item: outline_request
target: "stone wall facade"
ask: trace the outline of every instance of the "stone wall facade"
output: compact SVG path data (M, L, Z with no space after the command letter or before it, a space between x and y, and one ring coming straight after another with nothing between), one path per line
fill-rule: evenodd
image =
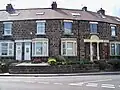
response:
M53 56L60 55L61 53L61 38L76 38L77 40L77 56L74 57L74 58L85 59L85 58L89 59L89 52L91 52L84 49L89 49L89 45L90 44L84 43L84 39L90 39L90 38L92 34L90 34L90 28L89 21L83 21L73 20L73 22L72 31L73 35L64 35L63 22L63 20L46 20L46 34L44 35L36 35L36 20L25 20L23 21L12 21L13 23L12 32L12 36L3 36L3 22L0 22L0 40L11 40L13 41L18 40L31 39L29 40L36 38L48 38L49 42L49 56L44 58L46 59L49 57ZM98 33L97 35L100 39L114 41L120 41L120 26L117 26L117 36L113 38L114 37L111 37L110 23L102 22L98 22ZM102 54L103 54L101 51L100 56L102 57L101 53ZM38 58L43 58L42 56ZM30 34L32 31L32 35ZM11 57L14 58L15 60L15 57ZM102 49L102 44L101 47ZM73 57L69 57L72 58L73 58ZM87 46L85 45L87 44ZM6 56L5 58L7 58ZM108 45L109 47L109 44Z

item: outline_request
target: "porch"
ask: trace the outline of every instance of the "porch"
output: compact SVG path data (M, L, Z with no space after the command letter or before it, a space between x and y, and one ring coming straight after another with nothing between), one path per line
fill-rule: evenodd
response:
M91 60L91 61L103 59L109 59L109 40L103 40L99 39L99 37L95 35L93 35L89 38L91 39L84 39L85 47L85 58Z

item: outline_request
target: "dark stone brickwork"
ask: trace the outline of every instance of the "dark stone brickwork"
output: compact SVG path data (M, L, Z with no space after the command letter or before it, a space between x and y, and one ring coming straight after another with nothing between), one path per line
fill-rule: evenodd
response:
M89 43L87 43L87 47L85 46L84 39L90 39L91 33L90 35L89 21L81 21L73 20L72 35L64 35L64 33L63 20L46 20L46 34L44 35L36 35L36 20L26 20L22 21L13 21L12 34L14 35L10 36L3 36L3 22L0 22L0 40L21 40L25 39L42 38L48 38L49 40L49 56L53 56L60 55L61 53L61 38L77 38L77 58L82 58L80 59L89 58L89 51L86 51L86 49L89 49ZM120 41L120 27L118 24L117 27L117 37L111 37L111 33L110 24L108 23L103 22L99 22L98 25L98 35L100 39L114 41ZM100 45L100 48L102 48L102 45ZM32 35L30 34L32 31ZM100 55L101 57L103 56L101 55ZM71 58L73 58L72 56ZM109 44L108 45L109 47Z

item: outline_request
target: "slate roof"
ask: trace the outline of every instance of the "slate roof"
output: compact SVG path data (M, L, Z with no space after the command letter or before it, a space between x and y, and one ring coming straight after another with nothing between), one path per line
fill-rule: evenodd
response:
M30 9L16 9L16 13L20 13L17 15L12 15L7 12L5 11L7 10L0 10L0 21L5 21L20 20L33 20L33 19L37 20L40 19L38 20L43 19L63 19L67 20L65 19L72 20L82 20L97 21L106 22L116 24L120 24L120 18L118 17L111 16L107 15L102 16L99 14L95 12L90 11L86 11L75 9L70 9L58 8L54 10L55 9L47 8L32 8ZM74 16L70 13L78 13L81 15L79 16ZM36 13L45 13L42 15L36 15Z

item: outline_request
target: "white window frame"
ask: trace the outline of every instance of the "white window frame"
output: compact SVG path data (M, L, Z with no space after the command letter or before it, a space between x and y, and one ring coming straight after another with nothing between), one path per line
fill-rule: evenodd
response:
M110 24L111 34L112 37L116 37L117 33L117 30L116 25L112 24ZM115 27L115 35L112 34L112 27Z
M73 21L71 20L64 20L64 22L62 23L72 23L72 27L73 27ZM73 35L72 30L72 29L71 27L71 32L67 32L66 33L65 28L63 24L64 29L64 34L69 34Z
M44 20L38 20L40 21L36 21L37 25L36 28L37 26L37 30L36 35L41 35L39 34L43 35L42 34L44 35L45 33L46 28L45 30L46 26L46 21ZM45 23L45 25L44 32L37 32L39 31L38 28L38 23Z
M45 57L48 56L48 39L45 38L45 39L43 38L36 39L32 41L32 57L41 57L42 56L42 57ZM47 52L45 54L44 53L41 55L36 54L36 44L37 42L47 43ZM33 43L35 43L35 47L33 47ZM43 52L44 52L44 48L43 48ZM34 53L33 51L35 51ZM35 48L35 50L34 49ZM43 46L44 47L44 46ZM35 54L34 54L35 53Z
M92 24L96 24L97 26L97 32L91 32L91 28L90 27L90 32L91 34L95 33L93 34L98 34L98 22L89 22L90 26Z
M11 24L11 29L5 29L5 28L4 26L4 31L2 32L4 32L4 36L11 36L12 34L12 26L13 22L3 22L4 25L7 24ZM10 30L10 33L8 34L5 33L5 31L7 31Z
M117 52L116 47L117 49L117 44L120 44L120 42L110 42L110 55L113 56L117 56ZM111 50L112 52L111 48L111 44L115 44L115 55L112 55Z
M14 42L10 41L0 41L0 56L8 56L6 57L14 56ZM8 43L7 50L7 55L2 55L2 43ZM11 42L12 46L12 49L9 48ZM12 54L11 55L9 54L10 50L12 50Z
M61 55L63 55L63 56L77 56L77 41L76 40L70 40L68 39L68 40L61 40ZM73 47L75 47L76 51L74 50L73 51L75 51L73 55L68 55L68 53L67 53L67 49L69 49L67 48L67 43L68 43L70 42L73 43ZM65 45L66 47L65 48L66 48L66 54L65 55L63 55L63 43L65 43L66 45ZM75 46L76 45L76 46ZM73 48L74 49L74 48Z

